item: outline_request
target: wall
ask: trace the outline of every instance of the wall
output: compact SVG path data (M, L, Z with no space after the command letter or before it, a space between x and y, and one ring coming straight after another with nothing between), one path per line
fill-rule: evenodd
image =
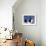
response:
M19 31L17 32L22 32L23 34L24 39L27 39L25 38L30 39L34 41L35 41L36 46L41 46L41 36L40 32L41 34L40 25L40 20L41 22L40 18L41 19L40 17L41 13L40 15L41 5L40 0L24 0L19 4L21 5L17 5L17 8L15 4L13 7L13 11L14 17L15 23L14 21L15 27L15 29ZM37 24L33 26L27 25L29 26L24 25L26 26L22 25L22 15L24 15L25 14L34 14L36 16L37 20Z
M41 34L42 46L46 46L46 0L42 0L41 3L41 15L40 16L41 20L40 18L41 22L40 20L41 24L40 23L41 27L40 25L41 30Z
M0 0L0 27L6 27L10 29L12 29L12 8L13 4L17 1L15 0Z

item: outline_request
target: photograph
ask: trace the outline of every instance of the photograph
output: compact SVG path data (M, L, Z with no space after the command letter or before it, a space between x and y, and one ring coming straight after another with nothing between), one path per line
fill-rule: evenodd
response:
M25 25L36 25L36 16L32 15L23 15L22 20L22 24Z

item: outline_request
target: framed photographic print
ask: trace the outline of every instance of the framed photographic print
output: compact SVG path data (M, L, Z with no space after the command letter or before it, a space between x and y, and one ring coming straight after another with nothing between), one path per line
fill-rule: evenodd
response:
M23 15L22 18L22 24L25 25L36 25L36 16L32 15Z

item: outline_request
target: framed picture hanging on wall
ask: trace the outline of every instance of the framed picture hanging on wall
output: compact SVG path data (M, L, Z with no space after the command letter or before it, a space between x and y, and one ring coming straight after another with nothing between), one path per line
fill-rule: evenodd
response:
M34 15L23 15L22 18L22 24L25 25L36 25L36 16Z

